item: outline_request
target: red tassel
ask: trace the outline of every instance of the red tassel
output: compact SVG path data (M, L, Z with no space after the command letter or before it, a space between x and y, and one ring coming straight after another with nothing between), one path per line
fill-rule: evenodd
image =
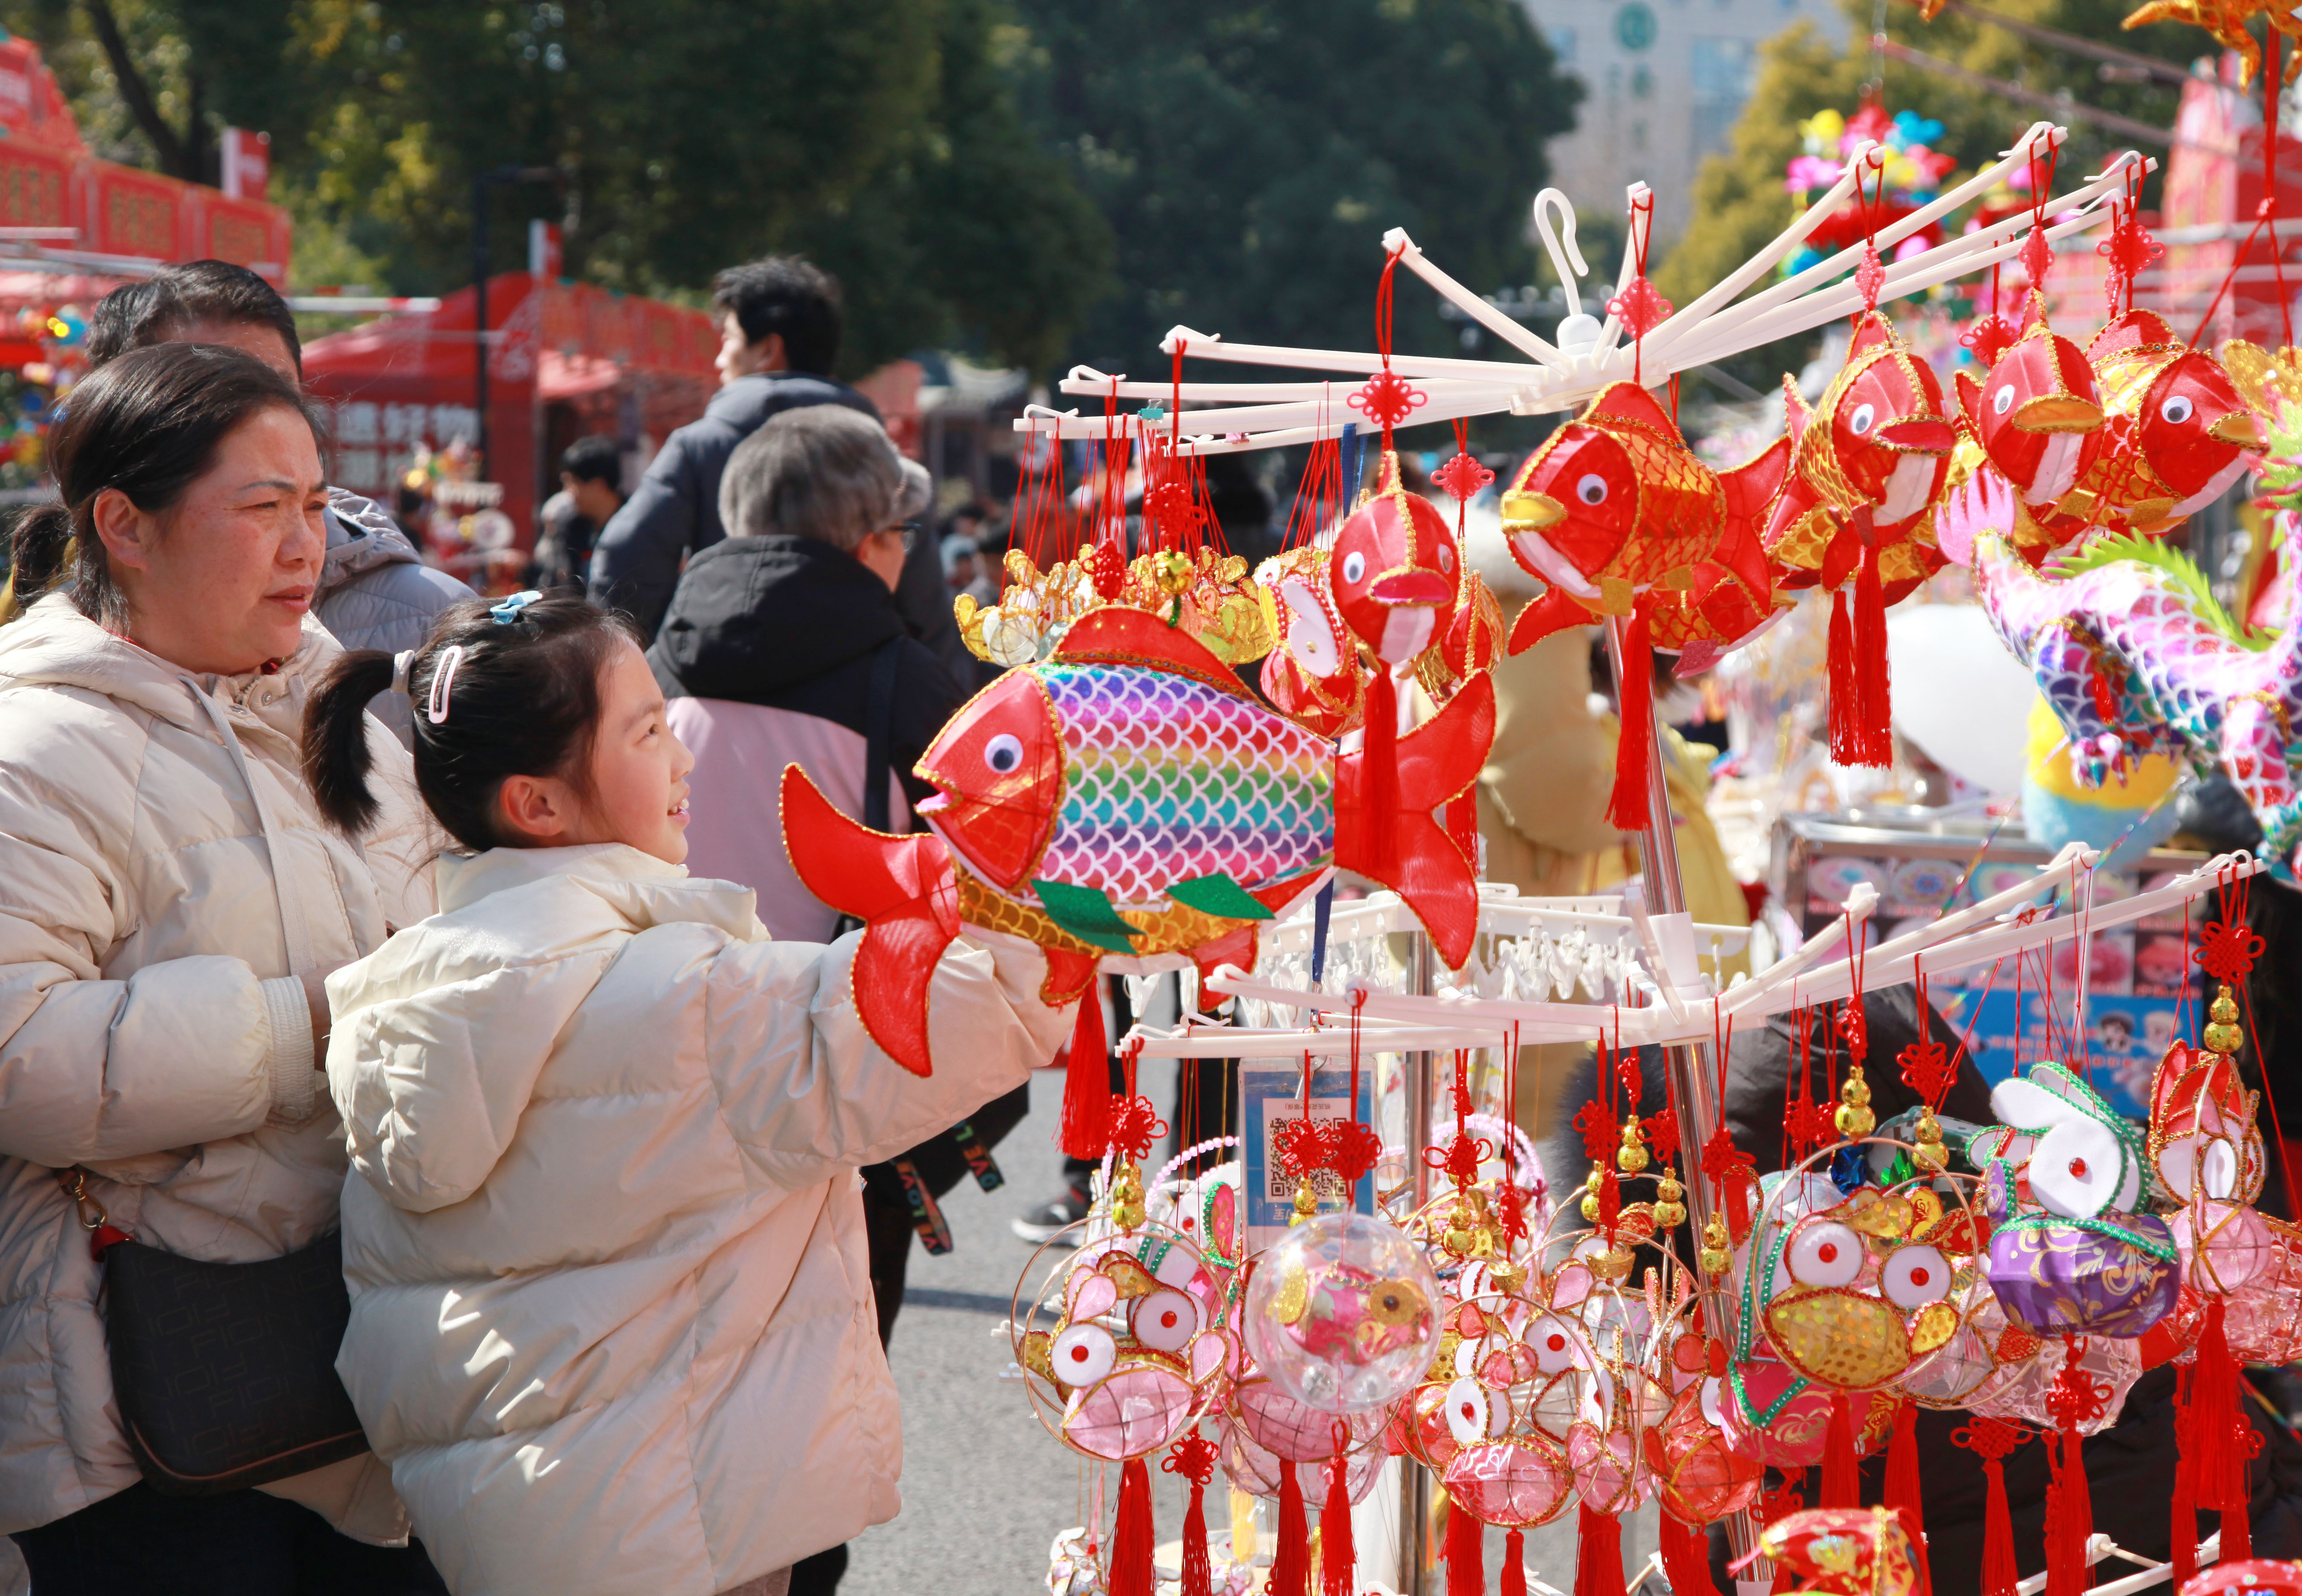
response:
M1573 1596L1626 1596L1620 1542L1620 1523L1616 1517L1593 1512L1587 1505L1578 1504L1578 1552L1576 1575Z
M1822 1508L1853 1508L1860 1506L1860 1478L1848 1398L1844 1391L1833 1393L1820 1472L1818 1506Z
M1987 1483L1984 1535L1980 1566L1979 1596L2017 1596L2019 1573L2014 1550L2010 1511L2004 1478L2002 1461L1991 1457L1984 1461Z
M1450 1499L1447 1505L1447 1524L1442 1554L1447 1563L1446 1596L1485 1596L1485 1578L1483 1558L1483 1525L1474 1516Z
M1155 1543L1147 1471L1143 1460L1136 1457L1122 1464L1116 1522L1111 1543L1108 1586L1109 1596L1155 1596L1154 1548Z
M1308 1534L1304 1501L1293 1461L1281 1460L1279 1513L1273 1562L1266 1588L1271 1596L1308 1596Z
M1212 1596L1212 1567L1206 1527L1204 1506L1205 1485L1194 1478L1190 1483L1180 1550L1180 1596Z
M1110 1132L1111 1099L1108 1046L1102 1009L1103 981L1099 974L1090 984L1081 1000L1070 1047L1060 1127L1060 1144L1066 1155L1081 1159L1099 1159L1106 1149Z
M1885 609L1876 548L1865 547L1856 576L1853 622L1855 685L1861 713L1857 731L1863 765L1883 769L1892 765L1891 699Z
M1930 1574L1926 1563L1922 1493L1915 1437L1916 1406L1906 1397L1896 1414L1886 1462L1881 1499L1883 1504L1900 1512L1919 1559L1918 1596L1931 1596Z
M1857 728L1860 714L1853 640L1846 609L1844 586L1833 591L1827 646L1827 715L1829 757L1834 763L1850 767L1861 763Z
M2092 1532L2090 1501L2085 1473L2080 1439L2074 1424L2048 1438L2050 1473L2046 1508L2045 1538L2047 1581L2045 1596L2083 1596L2091 1577L2085 1553Z
M1718 1596L1710 1573L1706 1537L1699 1530L1680 1521L1666 1508L1659 1512L1658 1547L1672 1596Z
M1524 1534L1522 1530L1515 1527L1507 1531L1505 1561L1500 1578L1500 1596L1527 1596L1526 1571L1525 1566Z
M2197 1508L2222 1512L2225 1562L2231 1559L2233 1520L2241 1541L2247 1539L2245 1521L2250 1503L2247 1446L2242 1437L2251 1430L2239 1409L2238 1369L2227 1346L2223 1302L2218 1298L2208 1299L2205 1324L2198 1340L2195 1370L2191 1378L2190 1442L2196 1458L2193 1487Z
M1329 1488L1322 1513L1322 1596L1353 1596L1356 1589L1355 1555L1348 1484L1348 1459L1340 1454L1329 1464Z
M2197 1572L2196 1452L2197 1444L2194 1432L2195 1414L2193 1399L2196 1365L2178 1367L2174 1422L2178 1455L2170 1508L2170 1562L2172 1569L2172 1588L2179 1592Z
M1617 685L1620 709L1616 773L1608 814L1609 824L1622 831L1645 831L1652 822L1648 794L1654 748L1651 651L1646 617L1639 613L1624 627L1619 680Z
M1388 668L1377 661L1367 693L1364 737L1367 837L1370 844L1367 869L1380 879L1390 879L1396 872L1399 808L1397 745L1398 718L1395 688Z

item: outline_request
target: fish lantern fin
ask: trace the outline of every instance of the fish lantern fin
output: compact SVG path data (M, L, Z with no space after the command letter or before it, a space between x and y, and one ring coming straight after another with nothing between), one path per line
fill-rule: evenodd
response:
M1476 879L1462 853L1431 814L1472 785L1486 760L1496 728L1492 677L1483 673L1464 685L1435 718L1399 739L1395 746L1398 800L1390 868L1378 877L1366 865L1377 855L1366 794L1369 777L1364 751L1343 754L1338 760L1335 858L1339 867L1367 874L1398 893L1425 927L1448 969L1460 969L1468 957L1477 929Z
M1187 633L1146 610L1111 603L1098 608L1075 621L1051 657L1053 663L1123 665L1175 672L1238 695L1249 696L1236 673Z
M831 804L796 763L786 766L780 785L780 815L787 855L802 885L823 903L867 924L850 973L857 1012L870 1039L902 1067L924 1078L931 1073L927 1012L928 987L937 962L960 929L955 877L945 844L932 835L892 836L867 828Z
M1668 433L1677 433L1676 424L1652 394L1635 382L1618 382L1609 384L1592 401L1581 418L1586 421L1595 417L1617 416L1662 428Z
M1753 537L1764 524L1789 475L1791 446L1787 437L1778 438L1750 461L1719 475L1730 522L1739 522L1750 527Z
M1226 931L1222 936L1191 949L1191 955L1199 975L1202 990L1206 991L1206 984L1219 968L1227 964L1252 972L1256 962L1259 932L1252 922ZM1204 1001L1212 1003L1219 1000L1210 992Z
M1080 999L1094 983L1099 964L1097 957L1050 947L1045 950L1047 970L1038 995L1047 1007L1060 1008Z
M1133 940L1144 933L1120 917L1107 895L1099 889L1035 878L1030 884L1043 909L1061 929L1089 945L1124 955L1133 953Z
M1846 357L1850 366L1861 357L1873 351L1898 348L1900 342L1884 316L1873 312L1862 316L1850 342Z
M2089 364L2098 366L2109 356L2123 350L2179 343L2167 322L2155 311L2130 311L2106 324L2088 345L2086 354Z
M1507 647L1508 654L1517 655L1545 637L1567 628L1588 625L1595 619L1593 614L1560 588L1553 585L1542 595L1529 602L1520 612L1512 627Z
M1178 903L1217 919L1259 920L1275 918L1272 910L1257 900L1231 877L1220 872L1172 883L1167 887L1167 895Z
M1979 437L1982 413L1982 391L1980 386L1970 374L1964 371L1955 373L1954 384L1959 406L1968 424L1968 430Z

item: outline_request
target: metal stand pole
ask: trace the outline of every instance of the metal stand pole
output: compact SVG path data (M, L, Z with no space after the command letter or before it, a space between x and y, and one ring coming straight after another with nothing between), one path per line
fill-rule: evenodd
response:
M1700 1167L1704 1147L1721 1121L1724 1105L1717 1100L1715 1064L1707 1047L1681 1044L1662 1049L1674 1097L1690 1224L1698 1239L1705 1231L1714 1211L1710 1188ZM1640 834L1645 896L1651 914L1679 917L1686 912L1664 766L1666 755L1659 719L1649 708L1652 742L1647 770L1647 826ZM1731 1342L1734 1306L1724 1281L1705 1278L1697 1270L1706 1327L1710 1334ZM1609 617L1606 635L1619 699L1634 692L1652 697L1651 677L1633 682L1625 677L1624 618ZM1757 1545L1757 1528L1747 1508L1725 1521L1734 1560L1740 1560ZM1742 1576L1743 1582L1769 1589L1773 1580L1772 1566L1762 1559ZM1673 982L1694 971L1656 970L1657 980Z
M1403 1596L1437 1596L1441 1588L1434 1579L1441 1543L1433 1530L1434 1502L1431 1471L1411 1459L1402 1458L1403 1486L1400 1513L1399 1588ZM1422 1052L1407 1055L1405 1146L1409 1163L1415 1207L1419 1211L1430 1199L1433 1172L1421 1155L1432 1139L1432 1099L1435 1079L1435 1054ZM1412 936L1410 988L1416 995L1429 995L1435 990L1436 962L1430 937L1419 928Z

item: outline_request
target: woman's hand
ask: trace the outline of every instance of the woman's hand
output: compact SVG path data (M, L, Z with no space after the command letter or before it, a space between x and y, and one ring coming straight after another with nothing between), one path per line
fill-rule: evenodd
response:
M326 978L348 961L324 969L301 972L300 977L307 1001L314 1046L314 1069L324 1071L332 1017L324 984Z

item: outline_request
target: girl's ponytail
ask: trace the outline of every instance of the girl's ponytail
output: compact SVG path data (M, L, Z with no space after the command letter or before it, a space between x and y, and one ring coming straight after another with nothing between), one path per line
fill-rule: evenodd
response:
M395 685L395 655L379 650L349 651L339 659L306 709L302 756L305 775L321 812L328 821L347 835L357 835L373 823L380 805L366 784L373 760L367 739L365 708L372 700Z
M60 503L31 506L15 517L6 540L9 570L5 582L0 584L0 626L13 620L59 581L72 547L75 526L71 512Z

